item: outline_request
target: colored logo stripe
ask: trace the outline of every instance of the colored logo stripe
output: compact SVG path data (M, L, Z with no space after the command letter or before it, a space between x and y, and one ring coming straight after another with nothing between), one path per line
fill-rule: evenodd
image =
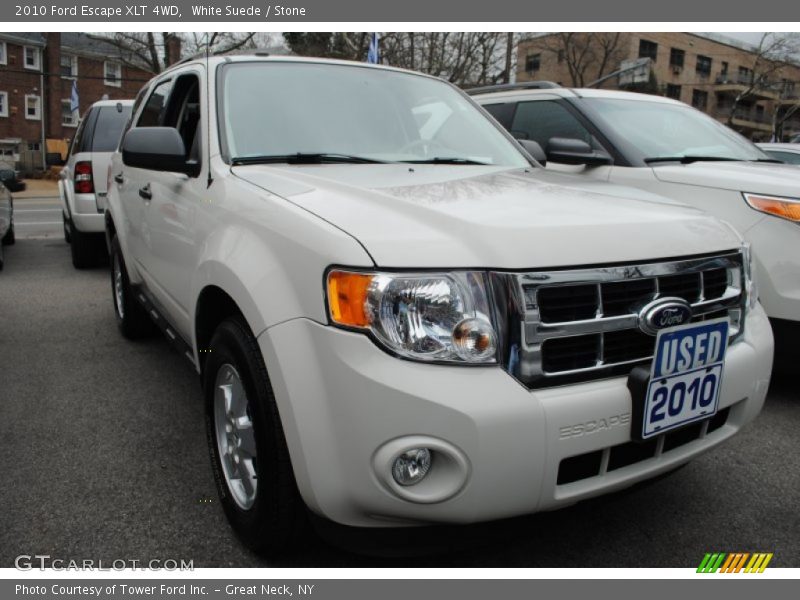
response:
M773 553L706 553L697 569L697 573L711 573L715 572L726 573L738 573L743 571L746 573L763 573L773 556Z

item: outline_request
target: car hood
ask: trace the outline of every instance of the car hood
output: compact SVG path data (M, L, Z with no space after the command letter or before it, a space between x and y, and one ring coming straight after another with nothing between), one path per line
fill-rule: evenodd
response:
M734 162L699 162L683 165L672 164L652 166L654 174L660 181L744 192L748 192L796 197L800 195L800 169L793 165L772 163Z
M232 167L234 174L311 212L352 235L364 246L379 267L462 267L518 269L583 265L644 260L714 252L738 247L739 239L730 227L699 211L641 191L537 169L523 170L477 166L387 164L349 165L265 165Z

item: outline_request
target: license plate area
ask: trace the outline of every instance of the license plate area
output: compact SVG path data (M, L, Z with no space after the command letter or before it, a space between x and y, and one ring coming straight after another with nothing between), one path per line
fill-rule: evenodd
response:
M654 359L646 381L642 377L643 373L639 372L639 384L630 386L632 391L639 389L633 396L635 417L632 424L633 439L645 440L696 421L712 417L717 411L729 330L729 319L716 319L662 330L657 335ZM632 372L632 380L637 375Z

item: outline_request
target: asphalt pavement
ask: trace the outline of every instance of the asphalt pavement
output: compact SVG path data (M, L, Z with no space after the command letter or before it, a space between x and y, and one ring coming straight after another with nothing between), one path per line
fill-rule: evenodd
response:
M294 555L269 562L245 550L232 535L217 501L206 446L199 380L189 363L160 338L134 343L123 340L115 327L107 268L77 271L70 264L69 249L61 237L60 218L36 210L50 210L46 200L17 202L18 243L6 249L6 268L0 276L0 567L11 567L19 554L45 554L66 560L192 560L195 567L310 566L523 567L694 567L708 551L775 552L771 567L800 567L800 461L799 457L800 405L797 385L787 377L773 382L763 414L734 438L675 473L650 485L552 512L483 527L441 532L451 549L439 554L388 558L347 551L314 537ZM370 552L391 553L380 541Z

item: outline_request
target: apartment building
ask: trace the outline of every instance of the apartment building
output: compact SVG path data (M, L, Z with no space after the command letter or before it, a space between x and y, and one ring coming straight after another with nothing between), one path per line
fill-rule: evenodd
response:
M630 89L667 96L687 103L730 125L744 135L756 141L769 140L773 134L773 117L777 114L779 123L786 111L800 102L800 65L764 61L754 47L718 34L701 34L677 32L657 33L629 33L565 34L551 34L534 36L518 43L517 81L548 80L567 86L580 87L611 73L633 60L644 58L649 59L650 81L631 87L625 78L614 77L597 86L609 89ZM787 118L777 133L785 139L800 131L800 110L793 117ZM734 108L734 98L752 87L751 82L765 79Z
M92 38L82 33L0 33L0 155L0 162L13 165L23 171L30 172L44 169L48 153L52 163L56 153L63 153L74 135L81 114L94 102L103 98L114 99L133 98L144 83L152 77L144 64L137 66L122 60L119 49L110 43ZM70 106L73 82L77 83L79 109L74 112Z

